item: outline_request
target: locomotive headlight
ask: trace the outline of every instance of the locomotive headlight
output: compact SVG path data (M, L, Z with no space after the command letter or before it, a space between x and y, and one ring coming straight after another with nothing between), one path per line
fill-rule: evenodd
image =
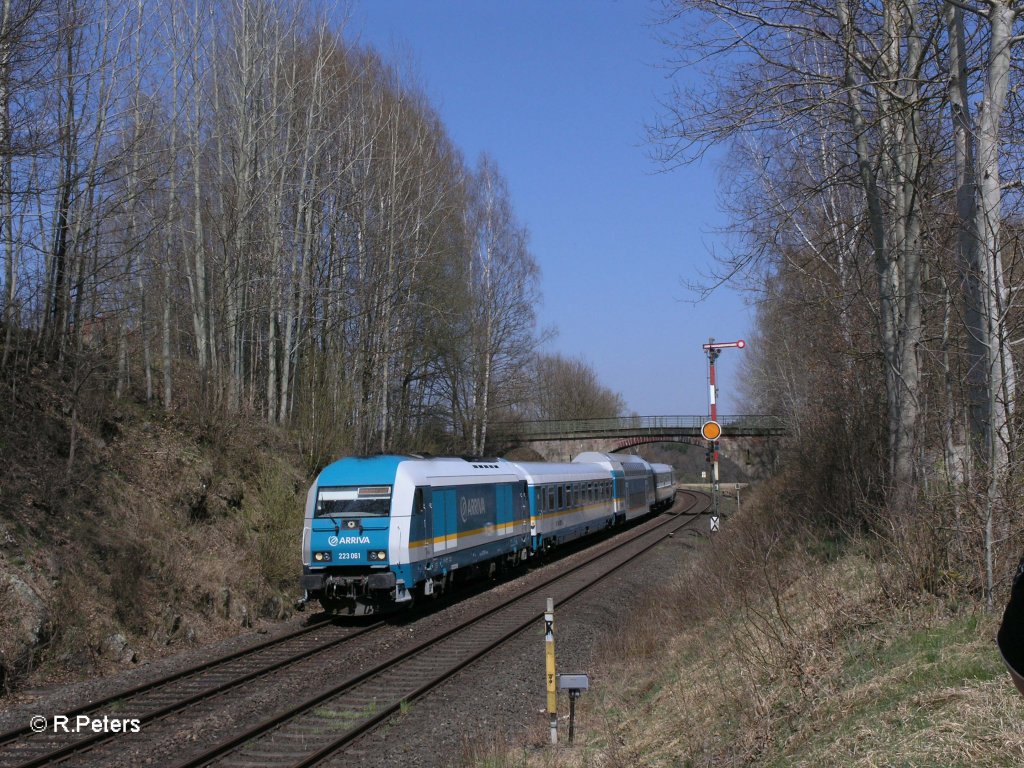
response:
M313 553L313 558L315 562L330 562L332 558L330 551L319 551Z
M387 554L386 550L372 550L368 552L368 559L372 561L385 561L387 558Z

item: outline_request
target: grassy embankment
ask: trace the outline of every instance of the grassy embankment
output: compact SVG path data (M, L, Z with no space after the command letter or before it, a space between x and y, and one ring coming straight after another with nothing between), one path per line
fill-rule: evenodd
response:
M966 597L923 595L902 587L898 569L883 560L871 539L829 540L785 519L785 511L761 506L731 519L721 535L706 543L673 581L647 597L626 625L608 629L592 673L591 688L578 705L576 745L545 746L547 731L539 726L527 745L507 746L480 742L466 744L464 763L482 766L527 766L534 768L673 766L1007 766L1024 764L1024 702L1010 682L993 641L998 620Z

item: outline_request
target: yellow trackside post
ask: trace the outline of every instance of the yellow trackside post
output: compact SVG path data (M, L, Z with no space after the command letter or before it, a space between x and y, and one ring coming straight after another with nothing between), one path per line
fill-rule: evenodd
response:
M551 745L557 744L557 697L554 640L554 603L552 598L548 598L544 617L545 626L546 667L547 689L547 707L549 716Z

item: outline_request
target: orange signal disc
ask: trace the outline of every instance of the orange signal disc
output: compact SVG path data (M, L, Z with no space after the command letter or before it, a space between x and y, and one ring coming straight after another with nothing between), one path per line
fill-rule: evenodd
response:
M703 424L701 428L701 433L704 438L711 441L716 440L722 435L722 429L719 423L715 421L708 421Z

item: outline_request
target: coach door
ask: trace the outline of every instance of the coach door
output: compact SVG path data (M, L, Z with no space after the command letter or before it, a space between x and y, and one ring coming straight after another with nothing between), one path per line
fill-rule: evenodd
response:
M526 481L522 481L519 486L518 498L514 516L514 530L517 532L527 532L530 518L528 491L528 485ZM538 489L537 494L541 493Z

